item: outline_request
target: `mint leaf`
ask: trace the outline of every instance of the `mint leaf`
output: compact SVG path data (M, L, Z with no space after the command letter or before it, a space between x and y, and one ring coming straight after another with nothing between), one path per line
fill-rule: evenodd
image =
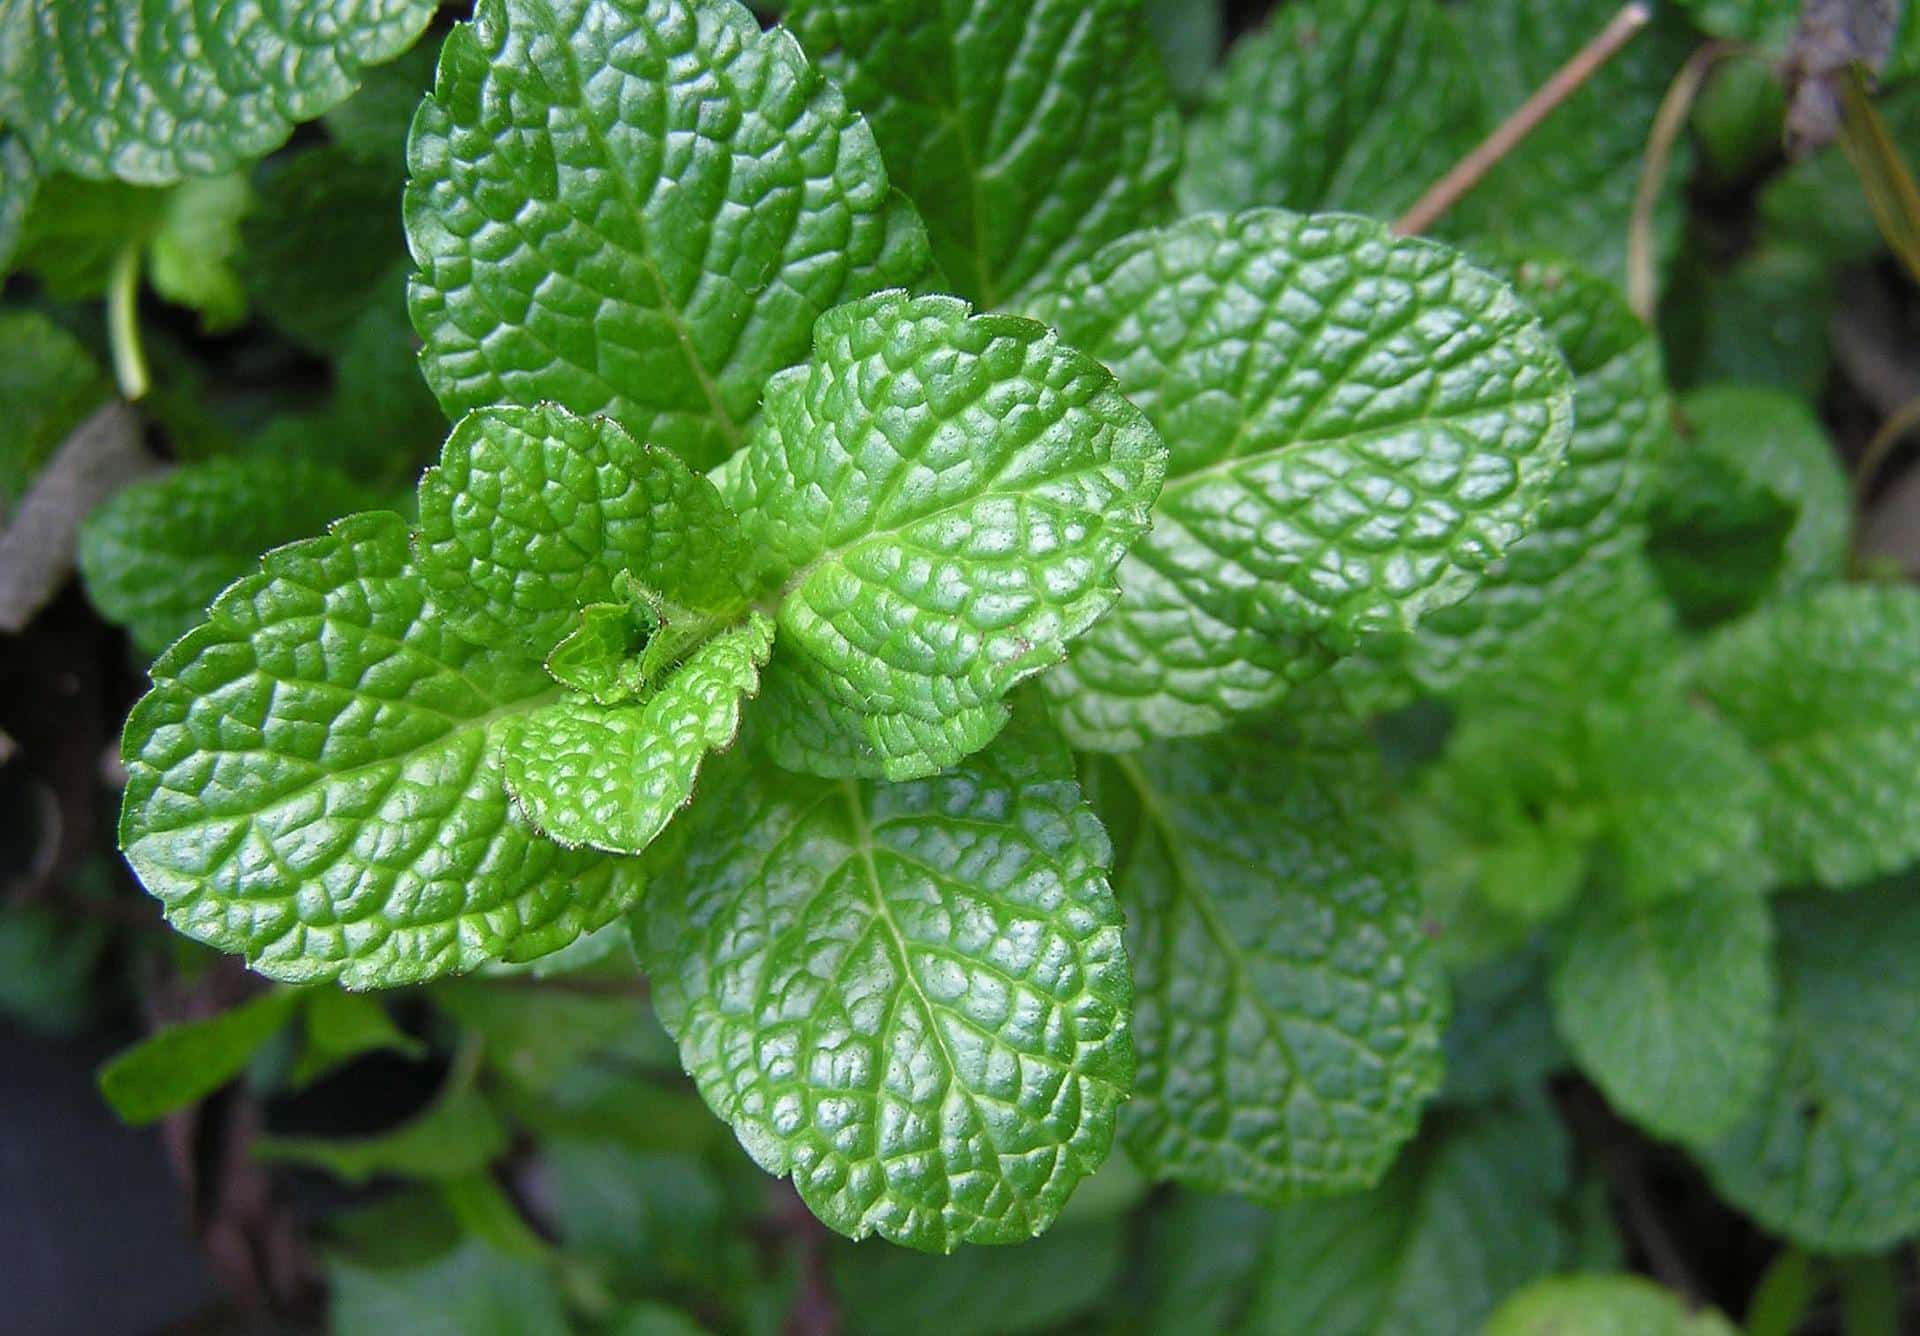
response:
M290 154L267 165L260 173L258 206L242 225L245 247L243 270L247 288L264 316L279 329L307 347L324 352L339 350L369 306L378 301L395 274L407 269L407 256L398 205L404 177L393 162L364 161L335 145Z
M848 708L800 673L775 669L756 709L768 754L779 766L825 777L882 777L900 782L939 773L991 742L1005 724L1010 711L1004 700L960 711L929 722L904 710L880 713Z
M373 495L328 466L297 458L237 456L189 464L157 479L131 484L93 513L80 529L78 559L89 598L107 620L126 627L137 649L151 657L202 620L208 605L226 586L255 568L261 551L321 532L333 519L373 502Z
M1912 1044L1913 1018L1920 1007L1920 894L1910 882L1844 897L1806 896L1779 902L1777 934L1781 1000L1779 1060L1770 1087L1753 1115L1720 1141L1696 1152L1721 1194L1767 1229L1817 1252L1876 1252L1920 1230L1920 1054Z
M659 1009L702 1093L764 1169L792 1177L803 1200L831 1228L857 1238L872 1233L926 1251L1031 1238L1051 1223L1074 1186L1108 1155L1117 1109L1132 1081L1128 1018L1132 990L1117 910L1105 882L1109 845L1072 778L1071 757L1038 719L1013 724L994 745L943 777L897 786L805 779L747 765L715 766L676 863L659 869L640 928Z
M1590 269L1617 282L1623 278L1628 224L1654 117L1670 83L1697 40L1674 6L1655 7L1652 23L1580 85L1579 89L1500 161L1442 222L1442 234L1575 255ZM1520 0L1486 0L1452 10L1479 83L1486 130L1503 120L1608 22L1618 7L1612 0L1568 0L1547 7ZM1669 180L1655 212L1656 254L1664 260L1677 248L1682 217L1680 188ZM1676 170L1688 159L1684 142L1673 157Z
M781 641L768 679L797 675L812 692L863 715L905 715L916 728L915 753L927 749L918 731L985 716L1017 682L1052 664L1119 596L1112 576L1127 548L1144 532L1163 469L1164 452L1153 430L1100 366L1029 319L971 314L958 299L883 294L835 309L818 322L813 361L769 382L761 421L745 449L716 479L741 519L762 586L778 588ZM895 756L877 727L863 739L885 761Z
M565 846L586 845L616 853L638 853L690 799L705 753L730 745L738 728L742 701L758 691L759 671L772 648L773 627L756 612L747 624L706 640L644 703L608 706L574 698L547 706L516 721L503 737L504 778L509 790L533 824Z
M151 669L155 688L133 708L122 744L129 775L119 834L128 861L179 931L224 950L243 952L258 971L294 983L332 979L352 988L389 986L465 969L503 955L522 959L555 949L616 915L639 894L638 872L624 860L570 853L541 838L513 812L501 782L498 739L513 717L549 702L557 691L536 659L459 640L409 560L407 525L395 514L369 513L339 521L327 535L276 550L216 600L207 621L163 654Z
M170 192L113 182L91 181L56 173L41 180L21 229L16 267L38 277L55 300L66 302L86 301L104 295L115 263L124 249L144 246L164 221Z
M365 994L347 993L335 987L320 987L303 996L303 1040L301 1053L287 1080L296 1088L304 1086L348 1062L372 1052L397 1052L416 1059L426 1056L426 1045L398 1028L381 1002Z
M1760 754L1770 775L1760 824L1765 851L1784 881L1843 889L1901 869L1920 855L1920 706L1913 692L1913 666L1920 657L1920 592L1905 586L1836 586L1769 608L1717 632L1706 643L1700 658L1699 687Z
M1708 1141L1730 1130L1758 1100L1772 1061L1775 1003L1771 920L1765 902L1756 895L1710 887L1693 894L1650 903L1590 893L1572 914L1551 983L1555 1021L1580 1065L1620 1112L1658 1136L1693 1143Z
M1400 212L1474 144L1480 133L1478 96L1466 50L1448 16L1431 0L1311 0L1282 7L1264 29L1237 42L1190 123L1180 197L1186 211L1237 210L1269 205L1301 210L1342 210L1388 217Z
M1437 1120L1373 1192L1292 1206L1273 1213L1240 1330L1278 1336L1316 1336L1336 1332L1449 1336L1473 1330L1507 1293L1571 1260L1572 1241L1563 1218L1567 1180L1565 1135L1544 1105L1498 1108Z
M1668 449L1670 408L1657 339L1629 308L1617 287L1568 262L1529 255L1510 264L1516 293L1535 311L1574 373L1574 420L1563 467L1546 488L1531 531L1516 542L1470 597L1428 613L1420 622L1408 650L1407 668L1425 689L1436 694L1480 688L1507 673L1544 621L1589 618L1615 561L1643 539L1640 520L1660 460Z
M150 246L150 279L155 292L165 299L201 313L201 330L215 334L232 329L247 317L247 297L235 266L241 246L241 219L254 205L252 192L244 175L191 179L170 192L163 221Z
M1143 19L1165 68L1170 86L1182 102L1197 97L1219 58L1223 42L1224 16L1215 0L1142 0Z
M1440 1098L1449 1103L1480 1104L1537 1091L1549 1075L1567 1063L1565 1048L1555 1031L1546 989L1542 951L1528 947L1461 973L1452 980L1453 1013L1445 1036L1446 1083Z
M8 38L20 45L8 55L17 80L0 101L0 110L46 169L151 184L222 173L278 147L297 123L315 117L352 94L363 67L395 57L415 40L436 10L432 0L330 0L293 9L254 4L208 9L189 0L167 0L130 6L111 0L75 0L57 5L30 5Z
M404 172L409 128L423 96L430 91L438 63L440 43L430 35L391 62L365 71L359 91L321 117L331 141L359 161L383 163Z
M972 0L922 7L885 0L799 0L782 18L869 123L895 182L914 202L925 222L935 258L957 294L984 307L1020 307L1021 299L1116 237L1171 216L1171 186L1179 161L1179 123L1135 0Z
M155 1121L209 1095L238 1076L293 1015L297 995L282 989L267 992L245 1003L207 1019L167 1027L116 1056L101 1068L98 1078L100 1092L124 1123L141 1124Z
M564 1295L552 1268L537 1260L506 1256L470 1238L453 1251L422 1266L399 1268L360 1266L338 1257L329 1263L330 1330L338 1336L388 1336L399 1330L423 1336L567 1336L571 1331Z
M1736 1328L1716 1311L1691 1312L1677 1296L1648 1279L1626 1275L1578 1275L1539 1280L1503 1303L1483 1328L1483 1336L1736 1336Z
M1650 549L1664 582L1684 610L1699 622L1739 614L1780 593L1790 593L1840 578L1847 563L1852 505L1847 481L1824 427L1800 397L1770 389L1725 385L1696 390L1683 399L1680 411L1691 430L1674 463L1694 466L1673 471L1658 510Z
M457 27L444 43L436 87L413 124L405 216L418 273L411 301L427 378L451 418L487 404L557 402L578 413L608 413L641 440L674 451L696 468L710 467L737 449L769 375L804 358L814 317L845 299L918 280L928 265L923 229L890 185L868 129L780 29L762 33L748 10L730 0L480 0L473 23Z
M510 644L544 656L573 628L583 605L611 602L620 594L616 579L625 572L671 604L699 612L734 613L745 603L738 577L746 555L738 524L713 487L664 450L639 445L611 418L578 418L550 404L535 408L491 408L471 413L456 425L437 464L420 480L418 558L422 574L462 635L487 644Z
M1439 1088L1444 988L1425 953L1417 894L1404 853L1372 812L1381 787L1359 742L1322 756L1257 736L1161 746L1137 757L1115 758L1097 771L1102 808L1115 828L1136 831L1127 857L1116 869L1136 972L1135 1040L1138 1058L1134 1097L1122 1117L1127 1147L1153 1177L1275 1201L1357 1190L1375 1182L1414 1130L1422 1103Z
M110 387L98 364L80 341L37 311L0 310L0 417L8 426L0 438L0 523L10 520L12 512L41 468L71 432L109 397Z
M1504 285L1434 243L1391 238L1384 226L1359 218L1256 211L1198 218L1114 243L1040 304L1065 337L1105 363L1167 441L1170 467L1151 532L1121 566L1122 602L1046 681L1071 737L1083 746L1123 749L1151 736L1218 730L1234 714L1274 703L1293 683L1372 634L1409 628L1427 610L1460 598L1523 532L1561 461L1572 419L1570 382L1560 353ZM1358 497L1391 498L1372 511Z

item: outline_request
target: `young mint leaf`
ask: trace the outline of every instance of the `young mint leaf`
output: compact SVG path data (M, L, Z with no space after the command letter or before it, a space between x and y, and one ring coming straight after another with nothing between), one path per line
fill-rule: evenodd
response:
M1233 713L1273 702L1296 680L1373 633L1410 628L1422 613L1463 596L1525 529L1561 462L1573 416L1567 367L1545 332L1503 284L1434 243L1392 238L1383 225L1359 218L1262 211L1198 218L1114 243L1040 304L1065 337L1106 363L1167 441L1170 462L1153 529L1121 566L1122 602L1046 681L1072 737L1083 746L1126 749L1151 736L1217 730Z
M1771 920L1765 900L1743 891L1704 886L1699 892L1649 903L1611 894L1588 894L1572 914L1550 985L1556 1024L1579 1064L1620 1112L1657 1136L1692 1143L1706 1142L1727 1132L1749 1112L1760 1094L1773 1058L1775 999Z
M1920 890L1910 881L1845 897L1807 896L1780 902L1777 938L1781 1004L1779 1059L1771 1085L1754 1115L1715 1144L1697 1152L1718 1191L1768 1230L1818 1252L1873 1252L1920 1231L1920 1050L1912 1043L1915 1014L1920 1014Z
M303 995L303 1042L300 1056L288 1078L295 1088L306 1086L344 1063L372 1052L397 1052L416 1059L425 1057L426 1045L398 1028L381 1002L367 995L345 992L336 987L320 987Z
M412 314L425 339L424 370L450 417L493 403L560 403L577 412L610 414L642 441L671 449L696 468L710 467L737 449L769 375L804 358L814 318L838 302L920 279L928 264L924 230L889 182L868 128L781 29L765 32L735 0L480 0L473 23L456 28L444 43L436 87L413 124L405 218L418 273Z
M1504 1302L1483 1327L1481 1336L1737 1336L1737 1329L1715 1310L1691 1312L1674 1293L1643 1277L1626 1275L1576 1275L1539 1280Z
M1271 1336L1324 1336L1328 1333L1392 1333L1396 1336L1452 1336L1474 1330L1500 1300L1519 1286L1571 1262L1572 1242L1563 1214L1568 1185L1565 1136L1544 1104L1530 1102L1517 1109L1499 1107L1437 1119L1373 1192L1300 1204L1272 1212L1244 1315L1234 1330Z
M747 763L714 767L679 862L659 870L640 929L659 1009L702 1093L763 1168L792 1177L802 1198L829 1227L856 1238L872 1233L925 1251L1028 1239L1050 1225L1075 1184L1104 1160L1133 1069L1128 1023L1132 990L1118 912L1105 881L1109 844L1073 781L1071 757L1039 718L1017 719L993 745L942 777L897 786L798 778Z
M0 115L25 138L36 160L48 169L156 185L225 172L282 144L295 124L315 117L353 93L363 67L392 58L413 43L435 12L434 0L324 0L291 8L257 2L208 8L191 0L162 0L130 5L114 0L67 0L53 5L29 4L8 37L18 48L9 53L10 85L0 101Z
M1269 739L1242 737L1168 745L1107 763L1099 773L1102 809L1117 830L1129 808L1138 808L1130 852L1116 870L1136 973L1137 1081L1122 1122L1127 1147L1142 1168L1155 1177L1276 1202L1373 1185L1415 1128L1423 1102L1439 1088L1444 986L1426 955L1417 894L1404 854L1368 807L1381 794L1366 752L1301 755Z
M1765 852L1785 881L1843 889L1898 870L1920 857L1920 702L1913 690L1913 665L1920 660L1920 592L1908 587L1835 586L1761 611L1712 635L1701 653L1698 686L1762 756L1770 776L1761 822Z
M297 998L292 991L278 988L210 1018L167 1027L116 1056L100 1069L98 1080L102 1095L125 1123L140 1124L155 1121L211 1094L238 1076L292 1016Z
M297 457L235 456L186 465L164 476L128 486L88 517L79 534L78 560L89 598L107 620L126 628L139 652L153 656L201 621L210 602L228 585L255 568L261 551L320 533L333 519L373 503L372 494L328 466Z
M1633 313L1616 287L1569 262L1528 255L1510 263L1516 293L1532 308L1565 356L1574 375L1574 421L1563 468L1546 487L1533 529L1519 540L1468 599L1428 612L1412 638L1406 666L1423 688L1444 695L1505 674L1526 635L1544 620L1585 618L1614 557L1639 544L1643 533L1639 523L1655 471L1668 446L1671 409L1655 335Z
M638 853L690 799L705 753L731 745L738 727L742 701L754 695L773 640L773 625L756 611L745 625L722 632L698 647L643 703L608 705L572 698L544 707L512 723L503 740L504 776L508 789L530 820L550 837L569 847L584 845L616 853Z
M1589 77L1570 98L1508 153L1441 223L1442 234L1576 255L1593 271L1618 282L1624 274L1627 228L1654 118L1670 83L1698 39L1673 6L1655 6L1651 24ZM1478 79L1486 129L1503 120L1608 22L1619 7L1613 0L1566 0L1547 6L1527 0L1482 0L1452 9ZM1682 218L1682 193L1675 181L1666 182L1655 216L1657 254L1664 259L1676 249ZM1674 156L1675 176L1688 157L1684 141Z
M1827 433L1804 399L1766 388L1723 385L1693 391L1682 400L1681 413L1691 431L1675 458L1711 464L1719 488L1707 492L1696 475L1683 472L1668 480L1668 498L1655 516L1654 555L1666 586L1693 589L1733 586L1736 600L1730 610L1738 614L1779 593L1790 593L1840 578L1847 562L1852 506L1847 480ZM1763 563L1735 558L1768 543L1774 560ZM1724 599L1697 610L1722 616L1729 610Z
M983 721L1016 683L1053 663L1118 597L1113 574L1127 548L1144 532L1165 464L1159 438L1099 365L1030 320L971 314L956 298L882 294L835 309L818 322L813 361L769 382L761 420L744 450L716 479L741 519L763 586L778 588L781 646L768 678L792 675L848 712L909 717L916 752L927 751L927 730L945 742L990 731L953 720ZM862 737L886 763L892 729L875 726Z
M496 957L527 958L559 947L619 914L640 893L638 870L626 860L570 853L541 838L513 811L501 780L498 740L514 716L548 703L558 692L536 659L459 640L409 559L407 526L397 514L369 513L339 521L326 536L278 549L217 599L208 617L153 665L154 689L133 708L122 745L129 776L119 834L128 861L180 932L225 950L243 952L258 971L294 983L332 979L353 988L388 986L464 970Z
M1240 210L1267 204L1305 211L1342 210L1390 217L1408 205L1477 141L1481 117L1471 64L1454 25L1434 0L1296 0L1280 9L1264 30L1238 41L1188 126L1186 164L1180 183L1180 199L1187 211Z
M10 519L13 510L41 468L71 432L108 398L111 388L96 361L78 339L37 311L0 310L0 407L0 419L7 427L0 435L0 526Z
M901 4L894 0L798 0L782 18L870 125L896 184L913 200L926 224L934 256L957 294L985 308L1019 308L1022 298L1120 235L1171 217L1173 178L1179 163L1179 123L1135 0L976 0L930 5Z
M460 633L483 643L513 645L543 657L577 625L581 608L619 598L618 578L625 572L673 605L697 612L736 613L745 603L737 575L747 560L738 524L711 484L664 450L639 445L611 418L578 418L550 404L534 408L493 407L471 413L456 425L437 465L424 475L419 486L419 533L416 545L421 572Z

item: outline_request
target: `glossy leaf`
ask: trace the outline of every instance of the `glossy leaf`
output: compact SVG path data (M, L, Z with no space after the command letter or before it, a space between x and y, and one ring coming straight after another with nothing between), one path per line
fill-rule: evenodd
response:
M1422 1104L1439 1086L1444 987L1426 954L1418 897L1404 851L1371 811L1379 781L1354 743L1330 754L1311 754L1274 740L1250 737L1165 745L1098 770L1102 805L1115 829L1132 831L1127 858L1115 869L1136 970L1135 1038L1139 1067L1122 1126L1128 1150L1151 1176L1276 1202L1371 1187L1414 1131Z
M132 710L122 744L129 775L119 835L129 863L181 932L224 950L243 952L256 970L292 982L335 979L348 987L388 986L553 950L618 914L640 892L637 872L622 860L570 853L543 839L512 810L501 782L498 737L513 717L547 703L556 691L537 660L458 639L409 560L406 525L397 515L373 513L343 519L327 535L276 550L217 599L208 618L153 665L154 689Z
M957 294L986 308L1020 309L1023 297L1120 235L1168 219L1179 156L1179 124L1135 0L941 0L928 4L901 4L891 0L799 0L782 18L868 121L897 185L913 200L926 224L936 261Z
M925 232L893 191L869 130L781 29L765 32L735 0L481 0L473 20L445 41L435 91L413 123L405 210L408 236L420 269L411 302L428 380L451 417L488 404L556 402L577 413L607 413L645 443L672 450L697 469L715 465L740 445L769 375L804 358L814 318L841 301L918 280L928 265Z
M1505 286L1439 245L1391 237L1383 226L1360 218L1260 212L1203 217L1119 241L1070 277L1042 305L1063 336L1104 361L1167 441L1170 468L1151 531L1121 566L1122 603L1047 681L1071 737L1085 747L1125 749L1151 736L1215 731L1235 713L1274 703L1296 681L1371 634L1410 628L1424 612L1462 597L1523 532L1560 465L1572 420L1570 377L1545 332Z
M973 314L957 299L886 294L838 308L819 322L813 361L770 382L762 421L744 451L720 476L722 492L741 518L762 587L778 588L781 646L768 677L792 674L845 710L907 717L921 730L992 710L1016 683L1061 659L1067 643L1094 623L1119 597L1113 574L1127 548L1143 534L1165 463L1159 439L1102 368L1030 320ZM867 738L885 762L884 729Z
M1052 1223L1075 1184L1105 1160L1133 1067L1128 1021L1132 990L1117 909L1106 886L1107 839L1074 784L1066 751L1036 719L1014 725L993 746L942 777L897 786L798 778L732 764L690 816L684 856L658 874L641 927L659 1009L702 1093L764 1169L792 1177L802 1199L830 1227L857 1239L871 1233L927 1251L1031 1238Z

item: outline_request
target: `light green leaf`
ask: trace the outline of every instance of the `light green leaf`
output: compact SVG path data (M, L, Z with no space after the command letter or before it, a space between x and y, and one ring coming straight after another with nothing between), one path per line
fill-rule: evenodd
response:
M972 316L956 298L882 294L832 311L818 323L814 361L769 383L762 423L718 481L741 519L764 586L778 588L781 640L769 681L791 674L847 711L909 717L913 752L925 752L927 730L949 741L981 719L1022 679L1048 666L1119 597L1113 574L1126 550L1144 531L1165 463L1159 439L1102 368L1032 321L1010 316ZM888 727L876 726L863 739L887 762Z
M1678 1296L1645 1278L1628 1275L1575 1275L1539 1280L1503 1303L1483 1328L1483 1336L1736 1336L1736 1328L1715 1310L1690 1312Z
M1781 1004L1779 1065L1758 1110L1731 1134L1697 1153L1721 1195L1770 1231L1819 1252L1875 1252L1920 1231L1920 1050L1914 1043L1914 1017L1920 1013L1920 891L1909 882L1845 897L1807 896L1780 902L1777 938Z
M857 1238L872 1233L927 1251L1028 1239L1049 1226L1076 1183L1105 1159L1133 1068L1128 1026L1132 990L1117 909L1106 886L1107 838L1080 796L1066 749L1034 718L1014 723L993 746L942 777L896 786L802 779L744 765L716 766L678 864L658 871L642 929L658 1007L705 1099L731 1124L751 1156L772 1173L792 1176L802 1200L833 1229Z
M373 502L373 495L326 465L295 457L235 456L186 465L169 474L128 486L91 515L80 529L78 559L89 597L106 619L127 628L137 649L154 656L204 618L208 605L230 583L254 569L262 551L320 533L334 519Z
M930 722L903 711L880 713L848 708L800 673L775 669L755 710L769 757L788 769L828 777L882 777L900 782L939 773L991 742L1005 724L1010 710L1003 700L964 710Z
M1712 36L1760 46L1777 53L1792 35L1802 8L1802 0L1678 0L1680 7L1687 11L1701 30Z
M169 1026L116 1056L101 1068L98 1078L101 1093L122 1121L133 1124L150 1123L206 1097L238 1076L292 1016L297 998L290 990L275 989L211 1018Z
M1717 632L1705 644L1699 667L1699 688L1762 756L1770 777L1761 818L1763 847L1784 880L1842 889L1900 870L1920 855L1920 697L1914 692L1914 666L1920 662L1920 592L1909 587L1833 586L1786 604L1774 605Z
M642 703L607 706L575 698L548 705L513 722L502 740L505 783L527 817L550 837L569 847L585 845L615 853L639 853L689 801L706 753L730 746L738 729L742 702L758 691L759 675L773 644L773 626L756 611L745 625L721 633L704 643Z
M330 1264L330 1329L334 1336L391 1336L400 1331L412 1336L568 1336L572 1331L562 1293L552 1270L541 1262L504 1256L475 1241L466 1241L456 1250L423 1266L402 1269L366 1268L336 1257Z
M1105 362L1166 440L1171 458L1152 533L1122 563L1122 602L1046 681L1071 737L1083 746L1124 750L1154 735L1216 731L1234 714L1272 704L1296 681L1372 634L1410 628L1424 612L1462 597L1527 528L1561 462L1573 416L1568 370L1543 330L1505 286L1437 244L1391 237L1383 226L1357 217L1258 212L1199 218L1120 241L1071 276L1043 306L1063 336Z
M0 311L0 398L0 523L5 521L38 472L64 439L109 396L110 386L93 357L75 337L36 311Z
M673 605L700 612L735 613L744 602L738 575L746 556L738 524L711 485L666 451L638 444L609 418L578 418L551 404L533 408L491 407L463 417L448 439L439 463L420 480L417 552L422 574L462 634L486 644L511 644L544 656L576 625L581 607L614 601L622 594L617 579L624 571Z
M164 218L150 246L150 279L155 292L167 300L200 312L202 332L217 333L232 329L246 319L247 297L235 265L241 246L241 219L253 206L253 196L244 175L230 175L189 180L169 193Z
M1407 668L1427 691L1442 695L1503 674L1542 621L1588 617L1610 563L1641 541L1640 517L1659 461L1668 445L1670 409L1657 338L1632 312L1617 288L1568 262L1531 255L1511 263L1516 293L1532 308L1567 359L1574 376L1574 421L1563 468L1547 486L1531 531L1521 538L1469 597L1426 614L1412 638Z
M1674 6L1654 6L1652 23L1580 85L1579 89L1497 163L1488 174L1441 222L1441 234L1577 255L1593 271L1617 282L1624 278L1628 224L1654 117L1671 81L1697 40ZM1478 79L1486 129L1502 121L1607 24L1619 7L1614 0L1564 0L1545 6L1529 0L1480 0L1452 9ZM1676 249L1682 220L1681 189L1672 178L1665 183L1655 215L1656 256L1664 260ZM1669 174L1681 177L1688 154L1684 142L1676 153Z
M1494 1109L1437 1119L1376 1190L1368 1193L1304 1203L1262 1215L1266 1228L1245 1309L1228 1330L1272 1336L1450 1336L1473 1330L1507 1293L1569 1261L1573 1243L1565 1219L1567 1181L1565 1136L1543 1104Z
M917 5L885 0L798 0L782 18L868 121L896 184L913 200L926 224L934 256L957 294L986 308L1019 309L1023 297L1120 235L1172 216L1172 184L1179 160L1180 125L1140 16L1138 0L947 0Z
M1468 55L1449 17L1431 0L1296 0L1280 9L1266 28L1237 42L1188 127L1186 165L1180 184L1181 203L1190 212L1276 206L1305 211L1338 210L1390 217L1406 207L1474 144L1480 133L1480 108Z
M19 79L0 100L0 113L25 138L37 161L49 169L157 185L225 172L282 144L295 124L328 110L355 91L362 68L392 58L413 43L435 11L433 0L329 0L289 7L252 1L209 8L188 0L127 4L115 0L62 0L61 4L24 6L31 17L10 34Z
M215 602L208 620L161 656L152 669L155 687L131 712L122 746L129 774L119 836L128 861L182 933L225 950L244 952L256 970L292 982L334 979L352 988L388 986L470 968L495 957L527 958L559 947L619 914L640 893L637 869L620 859L570 853L541 838L513 810L501 782L498 742L511 718L551 701L556 690L536 659L461 641L409 562L407 526L396 514L369 513L342 520L326 536L275 550Z
M1375 815L1382 791L1373 758L1356 749L1319 754L1268 738L1242 737L1163 745L1137 757L1112 759L1099 773L1101 808L1115 829L1132 832L1128 855L1115 871L1136 971L1136 1090L1121 1119L1126 1145L1141 1167L1155 1177L1276 1202L1372 1186L1414 1130L1422 1104L1439 1088L1444 987L1425 951L1416 890L1405 854Z
M1650 903L1591 893L1574 909L1550 984L1555 1020L1579 1064L1620 1112L1657 1136L1692 1143L1708 1141L1730 1130L1755 1104L1768 1074L1773 1054L1775 999L1771 921L1765 901L1753 894L1707 887L1697 893Z
M805 357L814 318L840 301L918 280L929 263L923 229L889 183L869 130L781 29L762 33L748 10L728 0L480 0L473 23L456 28L444 43L436 88L413 124L405 217L419 272L411 300L427 377L451 417L490 403L559 403L577 413L609 413L640 440L672 450L696 468L711 467L739 446L770 374Z

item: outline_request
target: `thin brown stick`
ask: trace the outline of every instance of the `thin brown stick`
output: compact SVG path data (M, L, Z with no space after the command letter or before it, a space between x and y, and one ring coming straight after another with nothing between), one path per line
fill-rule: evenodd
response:
M1671 83L1654 117L1629 219L1627 239L1627 293L1630 306L1643 321L1652 324L1658 298L1654 246L1654 216L1673 151L1697 97L1713 67L1739 49L1732 43L1711 40L1694 51Z
M1629 41L1652 17L1648 4L1636 0L1622 7L1605 27L1547 80L1476 147L1440 178L1394 223L1393 231L1400 236L1415 235L1427 229L1473 188L1504 157Z
M1853 490L1856 509L1863 509L1883 466L1895 448L1906 435L1920 425L1920 396L1907 402L1885 420L1866 445L1856 466Z

